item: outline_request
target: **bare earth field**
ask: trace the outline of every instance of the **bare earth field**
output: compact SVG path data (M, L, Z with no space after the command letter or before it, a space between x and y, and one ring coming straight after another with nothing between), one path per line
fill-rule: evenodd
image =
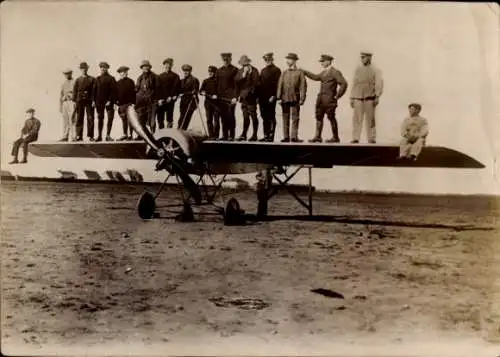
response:
M181 223L164 216L169 212L160 209L161 217L150 221L140 221L135 212L136 199L145 187L125 185L3 182L1 189L1 258L2 308L1 325L3 353L84 354L244 354L413 355L500 356L500 202L497 198L477 197L429 197L378 195L316 194L315 209L327 221L281 220L250 223L242 227L225 227L217 216L204 216L196 223ZM289 196L279 195L270 202L270 212L277 215L305 213ZM255 212L256 200L253 191L235 194L246 211ZM159 204L166 204L175 196L170 188L162 196Z

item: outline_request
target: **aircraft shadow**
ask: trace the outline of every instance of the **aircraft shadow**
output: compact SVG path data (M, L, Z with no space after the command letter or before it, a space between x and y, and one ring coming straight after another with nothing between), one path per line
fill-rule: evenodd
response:
M344 216L322 215L269 215L263 218L259 218L255 215L247 214L246 219L254 221L267 221L290 220L318 222L343 223L365 225L375 225L399 227L422 228L447 229L458 231L472 230L481 231L490 231L495 229L491 227L483 227L471 225L452 225L433 223L425 223L383 220L359 219Z

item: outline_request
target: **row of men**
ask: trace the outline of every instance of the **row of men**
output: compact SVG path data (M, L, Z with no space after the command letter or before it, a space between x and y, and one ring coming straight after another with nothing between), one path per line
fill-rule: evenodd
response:
M180 115L177 128L187 129L193 114L199 106L198 94L205 96L204 105L209 136L217 139L222 128L221 140L234 140L236 127L235 110L236 104L240 101L243 118L243 128L238 140L246 140L251 123L252 133L248 140L257 141L259 125L257 110L259 106L263 127L262 141L274 141L276 122L276 104L281 103L283 115L283 142L302 142L298 135L300 116L300 108L306 100L307 86L306 78L321 82L316 104L316 135L309 141L322 142L323 121L325 114L330 121L332 134L328 142L340 142L336 113L338 101L346 92L348 85L342 73L332 66L334 58L330 55L322 54L319 61L323 69L319 74L297 68L298 55L290 52L286 57L287 68L282 72L274 63L273 52L263 55L265 66L260 72L252 65L249 57L244 55L239 59L240 68L232 65L232 53L221 53L223 65L219 68L208 66L208 77L202 83L192 75L192 67L186 64L182 66L183 76L182 80L173 70L173 59L168 58L163 61L164 71L158 75L152 72L151 62L144 60L140 65L142 72L135 83L128 76L129 67L122 66L117 69L120 78L117 82L109 73L109 64L103 61L99 65L101 73L96 79L88 74L89 65L84 62L80 64L81 76L74 80L70 69L64 71L66 78L61 90L60 109L63 115L64 127L62 140L66 141L71 137L79 141L83 139L84 114L87 114L87 137L94 142L94 107L97 112L98 126L97 141L102 140L105 112L108 117L105 140L112 140L110 134L116 108L123 121L123 140L132 138L126 119L126 107L134 104L141 122L155 132L156 124L160 129L173 126L175 102L180 98ZM355 70L350 95L350 103L353 110L353 126L352 143L359 143L363 121L366 126L368 142L376 143L375 110L383 91L383 82L380 71L372 65L372 53L361 52L361 63Z
M400 145L400 150L399 159L403 159L416 160L425 144L428 133L428 123L426 119L420 116L422 106L418 103L410 103L408 106L409 116L404 119L401 130L402 139ZM41 125L41 122L34 116L35 110L31 108L26 111L28 116L22 129L20 137L14 142L12 150L13 160L9 164L19 164L18 157L19 148L23 147L23 158L20 163L27 163L28 144L37 141Z

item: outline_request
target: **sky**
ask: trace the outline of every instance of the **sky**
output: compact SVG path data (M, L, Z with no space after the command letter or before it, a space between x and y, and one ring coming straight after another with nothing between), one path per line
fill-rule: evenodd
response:
M499 8L495 4L394 2L124 2L6 2L2 3L0 13L0 108L2 168L6 168L11 143L19 134L27 107L34 106L42 123L40 140L56 140L61 136L62 122L58 109L58 96L63 79L62 70L68 66L78 74L78 62L88 61L91 75L97 75L99 61L108 61L113 75L121 64L131 67L130 78L137 79L140 60L149 59L158 73L164 58L173 57L177 72L185 62L194 66L193 74L201 79L205 78L207 65L220 65L219 52L232 52L235 63L241 54L247 54L259 70L263 66L262 55L270 51L275 52L276 64L283 68L285 64L284 56L289 52L296 52L300 58L298 66L316 72L320 71L319 54L328 53L335 57L334 66L339 69L350 84L362 50L374 52L373 62L382 72L386 86L377 111L378 143L398 143L401 122L407 114L407 103L415 101L423 104L422 114L430 123L429 145L442 145L464 152L487 165L485 170L394 169L380 168L337 168L333 170L319 170L314 182L325 188L444 193L500 193L497 175L500 171L495 159L500 151L500 139ZM47 176L57 168L134 168L150 171L148 162L93 160L44 160L35 158L23 170ZM301 114L300 135L306 140L314 135L314 101L320 84L309 80L307 100ZM340 101L337 114L342 142L351 140L352 113L347 96ZM120 119L116 118L113 133L116 138L121 132ZM200 118L195 117L193 126L201 129ZM241 128L241 115L238 108L238 127ZM328 126L324 135L330 135ZM278 110L278 123L282 117Z

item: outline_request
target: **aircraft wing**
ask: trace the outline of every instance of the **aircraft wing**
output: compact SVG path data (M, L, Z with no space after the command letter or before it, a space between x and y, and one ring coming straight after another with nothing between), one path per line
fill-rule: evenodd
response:
M437 168L485 168L483 164L471 157L461 152L441 146L426 146L416 162L398 161L399 145L366 144L285 143L251 142L225 142L205 140L201 142L199 147L198 158L209 163L273 164L278 165L309 165L320 168L330 168L334 166L406 167ZM70 143L45 143L37 142L29 145L29 152L35 155L45 157L66 157L121 159L150 159L147 154L147 148L146 143L139 141L132 142Z

